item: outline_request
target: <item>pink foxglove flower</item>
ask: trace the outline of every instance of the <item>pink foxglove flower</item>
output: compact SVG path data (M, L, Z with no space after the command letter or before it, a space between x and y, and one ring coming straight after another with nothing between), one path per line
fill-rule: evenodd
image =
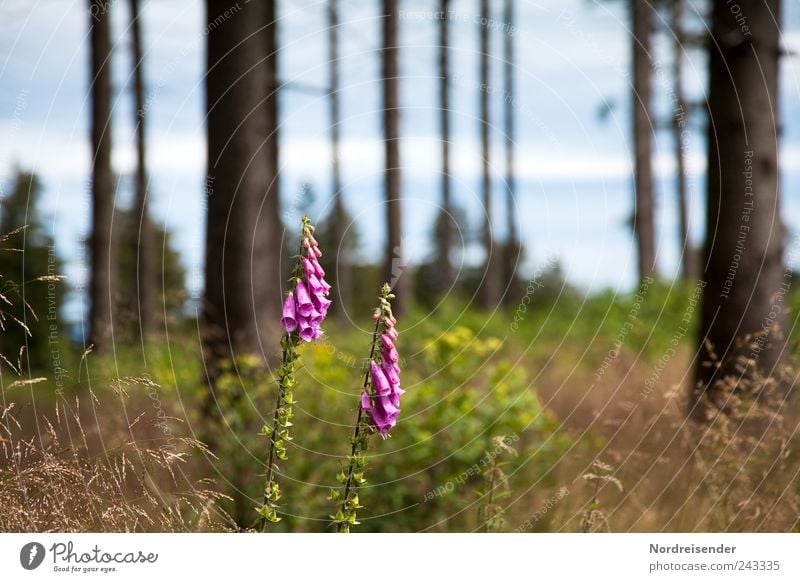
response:
M307 257L303 256L300 259L300 261L306 274L307 275L312 273L316 275L316 270L310 260Z
M370 361L372 385L375 393L382 396L389 394L391 390L389 382L382 370L374 361Z
M399 357L399 354L395 347L392 344L391 348L386 349L382 350L384 358L394 363L398 361Z
M313 340L315 335L314 328L310 325L301 325L298 334L300 338L304 341L309 342Z
M312 297L312 299L318 312L324 317L326 315L329 308L332 303L332 301L328 299L323 295L316 295Z
M297 332L297 336L301 341L309 342L321 337L323 332L320 326L325 318L332 302L328 297L331 287L324 278L325 272L317 259L322 255L318 243L311 233L314 229L305 218L304 227L301 243L301 252L293 278L294 288L288 297L294 297L293 311L289 320L287 314L291 312L292 306L284 304L284 316L286 323L283 327L288 333Z
M297 328L298 324L296 319L294 294L291 291L287 296L284 302L281 321L282 328L288 333L291 333Z
M297 299L296 312L301 316L306 317L310 315L313 310L313 306L309 292L304 281L297 281L296 288Z
M360 399L358 415L353 436L349 440L349 465L346 472L341 472L337 477L343 486L341 491L333 490L330 498L339 502L338 512L331 516L338 532L349 532L352 526L358 524L356 512L360 507L358 489L365 481L363 474L366 461L365 454L369 437L376 432L385 438L396 424L400 413L400 397L404 392L400 386L400 368L398 364L399 356L394 343L398 333L393 329L396 321L392 314L390 301L394 297L388 284L384 284L379 295L379 306L373 314L375 325L370 353L369 368L365 373L363 388Z
M389 299L391 297L389 288L385 285L381 299L381 305L376 315L376 338L379 338L378 350L376 350L376 358L370 362L370 390L365 390L362 396L361 404L363 409L369 413L373 426L382 436L386 436L391 428L395 426L399 413L400 396L405 392L400 386L400 368L398 364L399 356L395 343L398 334L395 327L396 320L392 314Z
M295 348L302 342L310 342L320 338L323 333L320 327L332 302L327 297L331 288L324 279L324 272L318 262L321 253L313 236L314 227L306 215L302 219L299 256L290 281L290 288L284 300L280 322L286 334L281 342L282 359L278 374L278 392L273 424L264 426L262 434L269 436L270 442L266 465L267 469L264 490L264 501L258 510L262 520L262 529L266 529L267 524L279 521L278 510L278 501L282 496L277 479L277 461L287 459L287 443L291 441L290 432L293 400L292 391L295 385L295 363L299 356Z
M396 363L384 361L381 366L382 371L384 375L390 384L397 385L399 386L399 368Z
M324 279L326 273L318 261L316 259L312 261L311 262L311 263L316 272L317 277L321 280Z

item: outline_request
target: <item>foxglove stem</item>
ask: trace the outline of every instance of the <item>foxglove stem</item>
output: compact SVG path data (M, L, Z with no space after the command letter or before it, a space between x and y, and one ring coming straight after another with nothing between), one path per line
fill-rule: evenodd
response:
M295 363L299 356L296 349L302 342L309 342L323 335L320 326L331 303L327 296L331 287L317 273L325 273L316 260L322 255L312 234L315 229L308 217L302 216L299 249L295 266L289 284L289 290L283 304L281 324L285 332L281 339L282 357L277 376L278 389L272 425L262 427L261 435L269 436L269 451L267 457L263 504L258 509L260 526L263 532L269 523L280 521L277 511L281 492L276 478L277 462L287 460L287 444L291 441L290 430L294 404L293 389L296 383L295 374ZM320 307L322 312L316 310L316 306Z
M364 454L367 449L367 439L373 428L364 418L364 409L359 402L357 417L351 442L351 452L349 458L349 464L341 500L340 510L334 518L338 533L349 533L351 525L357 525L355 510L360 507L357 494L353 495L358 486L364 482L363 476L356 477L356 473L363 470L365 463ZM373 359L378 338L378 332L380 323L379 319L376 323L371 346L369 361ZM362 391L368 388L370 376L370 370L368 366L365 374Z
M266 471L263 505L259 509L261 530L266 531L268 524L277 522L281 519L277 514L277 503L281 496L279 485L275 478L275 471L277 467L277 460L287 460L286 444L292 440L288 430L292 423L294 399L292 390L295 384L295 361L299 358L296 349L299 339L293 334L285 333L281 340L282 352L281 366L278 372L278 391L271 430L265 425L261 434L269 434L270 443Z
M379 305L374 314L375 324L367 367L360 397L359 408L352 438L347 472L341 470L336 479L344 486L342 491L332 490L330 499L340 504L337 513L331 516L337 531L341 533L348 533L351 527L359 523L356 519L357 510L362 507L359 503L358 488L366 482L364 478L364 468L366 464L365 453L368 447L368 438L377 431L383 438L387 438L389 429L395 425L399 409L399 399L402 392L399 381L396 352L392 338L386 333L394 327L390 300L394 298L388 284L384 284L379 295ZM384 364L390 366L391 380L386 377L383 371Z

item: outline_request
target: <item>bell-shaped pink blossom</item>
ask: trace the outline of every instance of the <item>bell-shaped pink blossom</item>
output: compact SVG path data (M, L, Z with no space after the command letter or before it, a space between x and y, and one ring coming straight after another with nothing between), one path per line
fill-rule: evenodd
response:
M315 339L316 332L314 327L310 325L303 325L301 322L300 329L298 335L304 341L309 342Z
M392 363L387 360L384 360L381 366L381 368L385 376L391 385L399 385L400 380L399 377L398 368L396 364Z
M295 301L294 294L290 292L286 297L283 306L282 316L280 321L283 328L287 333L291 333L296 329L298 324L296 319L295 308Z
M314 304L316 310L321 313L324 317L332 303L332 301L328 299L322 294L316 294L312 296L312 300Z
M316 277L317 271L313 264L311 260L306 257L301 257L300 260L306 275L314 274Z
M302 281L298 281L296 286L297 302L296 310L298 314L307 317L313 312L314 308L311 298L305 283Z
M397 350L393 345L390 349L382 351L383 356L391 362L396 363L399 359L399 355Z
M380 398L378 398L374 406L370 404L369 408L366 408L370 415L372 422L376 429L381 435L385 436L392 427L396 424L396 420L399 414L399 410L386 411L383 406Z
M314 272L311 273L306 276L307 286L311 294L323 294L326 292L325 288L318 278Z
M377 397L378 405L388 417L392 417L396 418L399 413L399 407L392 403L391 395L386 395Z
M311 327L319 327L324 318L324 315L315 309L308 317L308 320Z
M385 395L389 394L391 390L389 382L383 372L374 361L370 361L371 371L370 369L373 388L378 395Z
M370 396L367 391L363 391L361 395L361 408L367 410L371 409L372 405Z
M313 267L318 278L323 279L324 279L325 275L325 272L320 263L315 259L311 261L311 263Z
M387 334L383 334L381 337L382 348L387 351L393 349L395 346L392 338Z
M389 397L392 403L399 409L400 403L400 396L406 392L398 386L394 387Z

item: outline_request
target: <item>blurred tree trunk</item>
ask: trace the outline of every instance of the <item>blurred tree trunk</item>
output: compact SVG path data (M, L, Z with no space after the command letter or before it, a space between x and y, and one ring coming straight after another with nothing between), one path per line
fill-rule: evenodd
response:
M439 11L440 15L439 30L439 85L442 162L442 206L439 219L438 239L437 276L439 292L446 292L450 287L453 281L452 254L453 230L452 226L454 216L451 199L450 160L450 124L449 61L449 0L440 0Z
M385 156L387 225L388 231L384 272L390 283L396 296L393 304L395 313L403 313L408 299L407 294L410 275L405 261L402 237L402 220L399 143L399 98L398 77L399 73L397 49L398 45L398 13L396 0L383 0L383 31L382 54L383 100Z
M485 263L484 276L480 290L480 304L485 309L492 309L497 307L499 283L496 271L496 254L493 243L491 202L492 196L491 187L490 145L489 64L489 25L480 24L480 102L482 157L482 182L484 219L482 233L482 239L485 255ZM490 17L489 8L489 0L480 0L480 16L482 22L488 22Z
M89 289L90 299L90 330L89 343L95 345L95 352L105 352L111 347L112 335L112 303L114 294L113 257L111 239L112 224L114 212L114 182L111 164L112 133L111 108L111 52L109 3L102 0L90 0L89 7L91 46L91 85L92 107L91 127L92 149L92 224L89 242L91 265Z
M631 7L633 26L632 46L633 80L632 104L633 114L633 145L635 152L634 185L635 191L635 204L633 224L637 248L638 274L640 279L655 273L655 241L652 154L652 144L653 118L651 112L651 39L652 31L651 20L653 8L647 0L631 0Z
M329 46L328 61L329 65L331 142L332 154L332 186L334 200L331 238L337 247L329 250L336 253L336 263L335 281L337 294L339 298L339 305L334 304L334 312L339 320L344 321L348 315L346 307L351 295L351 269L348 247L344 242L348 214L344 204L341 175L340 126L339 67L339 21L337 0L329 0L329 20L328 24Z
M256 307L256 314L260 316L259 329L274 330L280 313L283 296L274 284L275 280L283 281L285 277L280 268L280 249L283 245L283 236L284 228L280 215L280 168L279 164L280 128L279 102L281 85L278 74L278 39L277 0L264 0L263 41L266 51L264 64L266 69L268 91L265 104L266 114L266 128L262 137L267 151L266 169L268 177L266 191L261 193L261 215L257 226L261 233L256 250L261 254L254 254L253 259L256 270L254 276L271 276L277 277L270 286L261 280L260 285L267 287L261 293L271 303L268 309L259 311ZM272 333L266 343L268 357L273 357L278 345L276 333ZM300 226L299 222L291 225L292 231L296 237Z
M522 247L518 235L518 227L516 222L515 201L516 186L514 157L515 139L515 127L514 110L516 106L514 95L514 35L510 32L514 24L514 0L505 0L503 20L507 28L504 32L504 96L503 94L506 171L505 183L506 193L505 199L507 226L507 242L503 258L503 279L508 287L508 291L505 297L508 302L518 301L521 293L517 280L517 265L521 258Z
M743 30L729 6L722 2L714 3L710 49L708 156L708 200L704 279L708 282L703 296L695 402L702 396L719 408L725 396L716 380L747 378L754 369L766 374L773 374L784 355L783 321L784 297L791 281L783 266L784 229L780 218L778 171L778 68L781 6L779 0L740 0L741 13L746 14L749 29ZM708 366L713 358L719 366Z
M678 215L681 274L684 281L692 281L697 275L696 256L689 234L689 218L687 170L687 157L684 145L683 134L688 132L689 120L689 113L688 104L684 93L683 78L683 61L686 48L686 38L683 22L685 0L674 0L672 11L672 30L674 38L673 75L676 106L676 111L672 118L672 126L676 165L676 183Z
M148 209L147 191L148 183L146 165L146 141L145 110L143 78L143 58L141 32L141 19L139 0L130 0L130 10L132 38L133 84L135 114L134 127L137 155L134 204L130 229L130 242L137 258L136 268L135 287L136 291L133 295L132 313L138 314L139 330L143 340L152 332L155 311L156 281L154 265L155 251L153 243L153 230Z
M203 333L204 355L210 390L204 409L207 418L215 414L215 389L222 360L245 355L254 355L261 359L271 358L277 350L279 312L281 303L281 278L279 256L282 232L278 211L277 156L277 100L274 1L243 3L220 25L214 20L232 10L228 0L207 0L207 58L206 95L208 164L206 183L207 211L205 261L205 287L203 301Z

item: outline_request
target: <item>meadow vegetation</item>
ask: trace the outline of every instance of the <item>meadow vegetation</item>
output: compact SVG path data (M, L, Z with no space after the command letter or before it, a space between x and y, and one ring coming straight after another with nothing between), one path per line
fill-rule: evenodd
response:
M490 524L492 531L788 531L796 529L799 512L796 403L775 389L776 381L757 378L730 391L723 410L707 410L705 422L690 421L687 411L695 316L690 310L695 289L654 281L646 293L582 295L543 286L512 330L516 305L490 315L467 308L467 302L452 296L433 312L411 311L399 327L405 395L401 417L390 438L368 451L367 483L360 488L360 531L484 531ZM262 492L267 439L258 433L272 411L276 382L253 358L228 364L217 387L217 423L202 417L203 369L191 323L170 333L169 340L147 344L145 354L120 344L112 358L65 351L64 366L70 373L62 389L55 388L50 369L31 370L27 379L4 376L2 409L0 496L5 507L0 530L93 531L235 530L254 517ZM302 365L297 374L294 440L289 446L290 463L279 463L284 512L271 531L330 531L330 490L338 486L335 477L347 464L346 451L363 379L363 348L370 334L368 317L345 326L329 321L325 340L300 347ZM486 482L501 461L503 479ZM514 455L498 448L498 442L514 450ZM793 380L792 369L780 371Z

